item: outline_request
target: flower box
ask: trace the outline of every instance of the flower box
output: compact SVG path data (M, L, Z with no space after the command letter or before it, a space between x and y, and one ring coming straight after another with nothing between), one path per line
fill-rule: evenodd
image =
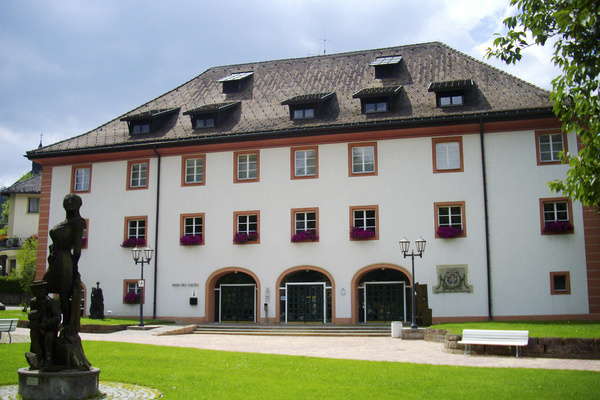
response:
M543 229L543 233L558 234L572 233L574 229L573 225L567 221L555 221L551 222L547 222Z
M437 230L437 237L442 238L455 238L460 236L464 234L462 229L451 226L439 226Z
M291 241L295 243L302 242L313 242L318 241L319 238L314 230L308 230L306 231L302 231L297 233L292 237Z
M356 240L366 240L373 239L376 235L375 231L374 231L370 229L364 229L357 227L352 227L350 233L350 238Z
M247 234L243 233L236 233L234 237L234 242L238 244L242 244L246 243L250 241L257 241L259 236L257 232L251 232Z
M140 246L145 246L147 241L143 238L127 238L120 246L126 248Z
M203 239L202 235L184 235L184 236L180 238L180 244L184 246L189 246L198 245L202 243Z
M140 302L140 294L132 292L130 292L125 295L123 299L124 303L131 304L139 304Z

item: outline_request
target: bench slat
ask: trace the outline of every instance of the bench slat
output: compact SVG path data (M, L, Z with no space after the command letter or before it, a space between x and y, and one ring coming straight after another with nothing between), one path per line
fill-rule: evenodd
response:
M529 332L521 330L516 331L492 330L481 330L465 329L463 332L462 340L457 342L460 344L465 344L465 356L467 352L467 346L474 345L490 345L513 346L517 346L517 358L519 354L519 346L527 346L529 338L528 336Z

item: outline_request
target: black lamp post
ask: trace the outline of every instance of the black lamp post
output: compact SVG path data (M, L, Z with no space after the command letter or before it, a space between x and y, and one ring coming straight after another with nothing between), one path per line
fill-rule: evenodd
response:
M149 264L152 258L154 250L147 246L143 251L144 255L141 257L142 250L136 246L132 251L132 256L134 260L136 265L141 263L141 276L140 283L144 284L143 283L143 268L145 264ZM140 296L140 317L138 326L142 327L144 326L143 319L143 303L146 296ZM145 288L143 292L145 294ZM138 288L140 287L138 283Z
M408 257L412 257L412 294L411 298L412 306L412 320L411 329L417 329L418 327L416 320L416 304L415 297L416 293L414 265L414 258L418 257L422 258L422 255L425 249L426 242L421 236L415 243L418 253L414 254L414 249L409 255L408 252L410 245L410 241L405 238L399 241L400 246L404 256L404 258Z

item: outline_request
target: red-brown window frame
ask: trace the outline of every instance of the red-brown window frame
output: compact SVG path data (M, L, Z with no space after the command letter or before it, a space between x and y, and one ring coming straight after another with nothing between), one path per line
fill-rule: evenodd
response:
M295 225L296 220L295 217L297 213L304 213L315 212L315 232L318 238L319 234L319 207L312 207L310 208L297 208L291 209L291 238L296 234ZM318 239L315 241L317 242L320 240Z
M256 241L249 241L245 244L260 244L261 237L260 230L260 210L254 210L250 211L235 211L233 221L233 237L238 233L238 217L244 215L257 215L257 231L258 237ZM240 244L233 241L234 245Z
M148 189L149 185L150 175L150 164L149 159L141 159L137 160L131 160L127 162L127 190L143 190ZM138 164L144 164L144 162L147 166L147 170L146 183L144 186L140 186L132 187L131 184L132 166Z
M92 164L83 164L81 165L74 165L72 166L71 177L71 184L70 193L75 193L73 194L82 193L88 193L91 191L92 183ZM76 171L79 169L85 169L85 168L89 169L89 182L88 189L86 190L75 190L75 179Z
M452 137L446 137L432 138L432 149L433 171L435 173L443 173L464 172L463 143L462 136L454 136ZM448 143L450 142L456 142L459 144L460 162L460 167L452 169L437 169L437 154L436 147L438 143Z
M181 175L181 186L201 186L205 185L206 179L206 154L197 154L195 155L188 155L182 157ZM198 182L188 183L186 181L186 170L187 170L186 166L187 160L192 159L203 159L203 177L202 182Z
M559 272L550 272L550 279L551 295L570 295L571 293L570 276L570 272L568 271L561 271ZM566 289L564 290L559 290L555 289L555 279L554 281L555 276L565 276L565 283Z
M350 177L369 176L378 176L378 153L377 142L362 142L358 143L348 143L348 174ZM367 172L355 173L353 170L353 157L352 152L355 147L374 147L374 172Z
M554 198L539 198L540 220L540 231L542 235L554 235L562 233L550 232L544 232L545 225L544 212L544 204L546 203L567 202L567 209L569 216L568 222L573 226L574 226L573 220L573 216L572 203L571 199L567 197L556 197ZM570 232L565 232L564 234L574 234L574 229Z
M319 157L318 146L304 146L302 147L293 147L290 149L291 167L291 180L302 179L318 179L319 175ZM296 151L305 151L308 150L315 150L315 175L297 176L296 174L295 155Z
M128 292L128 288L127 287L129 283L135 283L137 287L137 285L140 279L124 279L123 282L123 292L122 303L124 304L128 304L130 303L125 303L124 299ZM144 283L144 285L141 289L140 302L145 305L145 295L146 281L147 280L143 279Z
M234 183L238 183L259 182L260 180L260 150L253 150L249 151L238 151L234 152ZM256 178L248 179L238 179L239 155L249 155L251 154L256 154L257 169Z
M128 239L128 235L129 221L136 220L144 220L145 222L145 234L144 239L146 242L146 247L148 244L148 216L133 216L129 217L125 217L124 221L124 241Z
M537 164L538 166L547 165L553 165L562 164L562 160L550 161L542 161L541 159L539 139L541 135L549 135L559 133L562 135L563 149L563 153L567 154L568 148L568 143L566 134L560 129L553 129L551 130L547 130L535 131L535 145Z
M435 238L442 238L437 234L439 226L439 207L453 207L457 206L461 207L462 229L463 233L456 237L467 237L466 209L464 201L457 201L453 202L434 202L434 228Z
M202 218L202 233L201 231L202 238L202 242L198 245L204 245L205 241L205 213L194 213L190 214L180 214L180 238L184 236L185 234L185 219L188 218L198 218L198 217ZM182 246L181 242L179 246Z
M375 210L375 235L373 238L360 240L361 239L354 239L350 237L350 241L362 241L375 240L379 240L379 230L380 226L379 221L379 205L366 205L362 206L349 206L349 231L354 227L354 211L363 210Z

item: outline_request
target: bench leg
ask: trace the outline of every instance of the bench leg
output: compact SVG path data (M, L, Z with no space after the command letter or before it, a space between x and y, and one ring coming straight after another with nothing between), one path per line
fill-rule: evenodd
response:
M516 358L519 358L519 354L520 346L516 346Z
M8 332L9 338L9 343L12 343L12 337L10 333L11 332Z

